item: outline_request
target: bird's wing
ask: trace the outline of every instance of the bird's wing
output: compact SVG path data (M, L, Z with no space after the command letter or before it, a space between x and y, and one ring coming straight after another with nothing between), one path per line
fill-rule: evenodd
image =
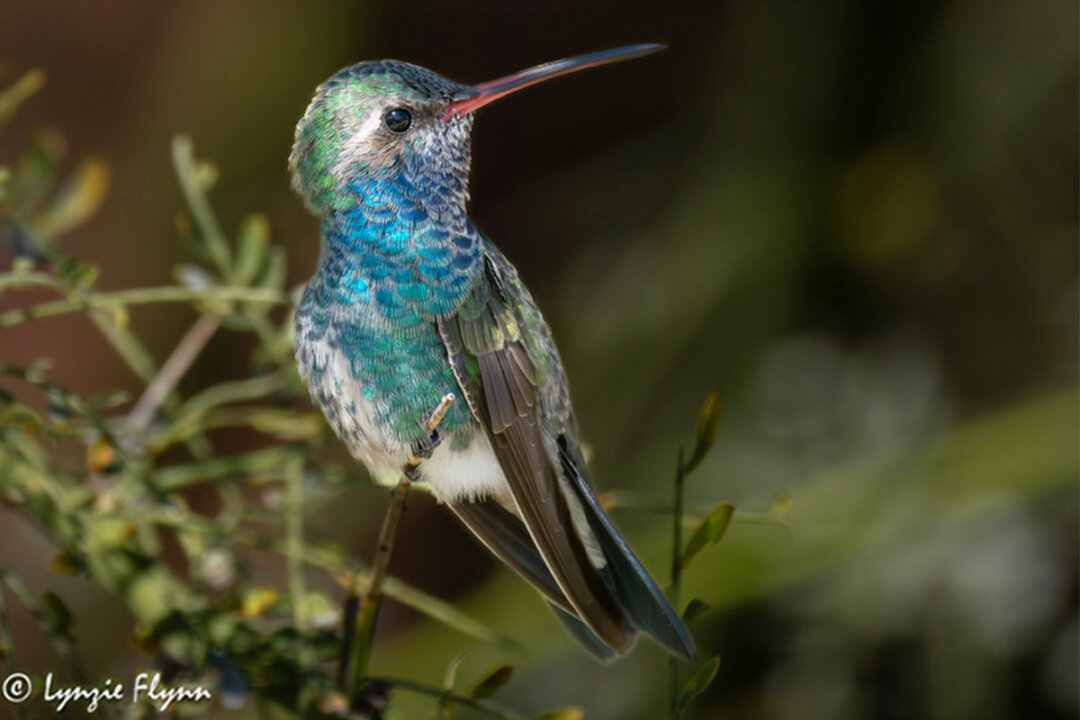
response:
M551 605L557 616L583 648L605 663L615 656L613 651L590 631L575 615L537 550L527 530L519 518L508 511L491 498L477 501L454 503L451 507L459 519L497 557L507 564L542 593Z
M633 626L651 635L672 654L689 659L696 657L693 642L682 620L601 508L588 475L576 438L576 430L563 369L548 328L513 267L489 242L485 248L487 281L462 309L452 327L443 332L453 368L477 418L484 422L485 406L493 403L499 407L497 417L510 420L518 413L532 425L539 416L539 447L548 449L548 454L538 453L541 460L554 458L559 468L554 475L561 480L556 486L546 471L540 475L551 493L573 507L578 531L587 533L606 561L599 574ZM508 368L522 368L509 391L495 387L490 391L478 358L493 348L509 345L513 348L502 352L516 360ZM499 458L517 500L520 484L507 469L509 465L500 454ZM490 436L506 423L486 425ZM494 379L504 386L511 384L498 374ZM589 639L573 632L586 647ZM536 416L534 397L539 400L540 414ZM530 401L520 405L514 402L519 396ZM525 388L515 395L514 386ZM493 439L497 454L500 445Z
M637 631L591 560L574 524L569 501L560 479L564 470L554 438L545 429L536 363L530 354L512 303L523 299L508 296L490 263L486 264L484 276L454 315L436 321L455 375L473 414L484 428L505 475L519 515L537 551L574 613L603 643L619 653L629 650Z

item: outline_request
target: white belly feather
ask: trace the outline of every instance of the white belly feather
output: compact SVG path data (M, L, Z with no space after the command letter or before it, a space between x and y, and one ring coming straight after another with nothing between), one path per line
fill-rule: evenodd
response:
M398 482L403 468L412 455L413 450L410 444L401 442L385 433L375 421L375 409L362 393L359 380L352 375L349 359L338 349L320 340L310 344L306 358L300 358L300 367L308 382L314 401L322 406L333 427L355 457L365 464L375 481L381 485L392 486ZM445 434L441 443L421 466L422 482L442 503L491 497L504 501L509 498L509 487L487 437L477 426L457 430L470 435L467 447L455 451L455 433ZM325 369L316 381L306 372L312 360Z

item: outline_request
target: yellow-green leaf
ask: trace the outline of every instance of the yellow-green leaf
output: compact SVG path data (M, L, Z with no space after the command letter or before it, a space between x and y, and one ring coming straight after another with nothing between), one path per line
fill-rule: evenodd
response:
M49 570L58 575L69 576L75 576L80 574L85 571L85 563L80 557L69 551L65 550L54 556L48 563Z
M718 671L720 660L718 656L714 656L706 661L697 669L684 686L679 696L678 705L680 712L686 710L696 697L705 691L715 678Z
M448 664L444 679L443 688L447 690L452 690L456 683L457 673L462 663L471 652L468 650L464 650L456 655Z
M686 568L697 554L709 544L716 544L722 539L730 525L735 506L730 503L720 503L710 513L694 532L689 539L680 559L681 567Z
M239 230L235 260L232 273L232 280L235 285L244 286L251 284L268 261L267 252L269 245L269 222L263 214L253 213L244 219Z
M535 716L534 720L584 720L585 716L585 712L580 708L574 707L570 707L544 713L540 715Z
M506 664L502 664L497 666L483 676L474 686L471 691L470 696L475 699L485 699L491 697L497 689L509 682L513 674L513 666Z
M794 503L794 498L792 494L788 492L781 492L774 498L766 512L766 515L776 517L783 516L789 513Z
M689 623L706 612L711 609L711 605L697 598L693 598L684 610L682 614L682 618L684 622Z
M75 618L62 600L52 592L45 592L42 598L42 609L48 626L51 632L58 636L68 640L73 639L73 633Z
M258 616L264 612L275 603L278 597L278 591L272 588L264 587L256 587L248 590L244 593L241 605L241 615L246 618Z
M284 287L286 276L285 262L286 258L284 249L278 246L273 246L269 251L266 265L259 277L256 285L261 288L276 289L280 289Z
M684 472L688 473L697 467L706 456L714 443L718 428L721 406L721 399L719 393L713 392L707 398L699 418L695 433L694 446L690 457L684 468Z
M26 73L12 85L0 92L0 123L6 122L13 116L21 104L41 89L45 85L46 75L43 69L33 69Z
M80 163L71 176L61 188L47 209L32 220L32 229L43 237L52 238L61 235L86 222L99 208L107 192L109 184L109 168L104 161L94 158L87 158Z

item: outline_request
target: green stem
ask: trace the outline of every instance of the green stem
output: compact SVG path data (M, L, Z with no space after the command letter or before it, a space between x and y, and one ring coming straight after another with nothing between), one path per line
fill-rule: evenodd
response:
M231 252L226 238L206 197L202 183L199 178L191 140L185 136L174 137L172 148L174 165L179 183L188 205L212 259L222 276L228 276L231 264Z
M205 482L239 474L250 474L271 471L281 472L283 465L303 455L303 451L296 447L274 447L237 456L221 457L194 463L158 469L154 484L163 492L173 492L201 482Z
M303 499L303 467L300 461L295 460L290 463L286 477L285 515L287 552L286 556L289 590L292 601L293 623L298 633L303 636L306 630L303 606L305 590L304 580Z
M373 644L375 627L381 604L384 583L386 579L397 531L412 481L404 474L391 493L391 499L379 537L369 583L356 613L355 629L347 642L346 667L344 674L346 681L346 695L351 701L359 687L361 678L366 674ZM355 588L346 599L346 615L352 615L359 595Z
M681 560L682 550L682 524L684 497L685 474L683 449L679 448L677 466L674 482L674 490L672 531L673 537L670 598L673 607L678 612L680 601L680 592L682 568ZM680 714L678 705L679 693L679 673L678 660L673 657L668 657L668 712L670 720L678 720Z
M163 286L88 294L84 297L49 302L0 314L0 328L8 327L32 320L89 310L105 310L130 305L177 302L251 302L284 305L290 301L279 291L260 288L219 287L196 289L178 286Z
M191 396L181 407L176 420L177 424L185 423L204 414L208 410L224 404L261 399L288 387L288 380L280 374L264 376L220 383Z
M371 578L358 611L355 610L358 593L355 581L352 590L346 598L344 618L356 614L355 630L347 634L343 643L342 662L346 665L340 675L345 681L345 691L351 707L369 663L376 623L398 526L405 507L405 500L412 482L418 477L418 469L423 459L414 453L403 467L399 482L392 492L390 502L379 537L372 569ZM457 398L453 393L447 393L430 415L425 426L425 431L429 438L435 438L437 429Z

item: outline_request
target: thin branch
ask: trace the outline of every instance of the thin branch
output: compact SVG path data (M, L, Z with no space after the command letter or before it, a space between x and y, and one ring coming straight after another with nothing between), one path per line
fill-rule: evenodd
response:
M346 624L346 636L343 643L342 666L339 680L343 681L345 692L351 703L368 666L376 621L381 604L383 585L385 581L396 537L397 530L411 483L418 477L418 469L423 459L415 453L405 464L399 482L392 492L390 501L378 541L370 580L358 612L356 606L359 594L355 584L346 599L344 619L356 618L354 629ZM431 442L436 442L438 428L456 399L454 393L446 393L426 423L425 431Z
M674 609L678 612L680 597L682 566L681 560L682 550L682 525L685 477L684 453L681 447L678 452L677 467L674 482L674 489L672 531L673 535L670 600ZM679 720L679 668L677 659L671 655L668 659L668 713L670 720Z
M162 404L170 394L220 326L222 320L216 315L204 314L196 321L179 342L172 353L146 388L127 418L127 424L130 431L137 434L146 428Z
M178 136L173 138L172 149L174 165L179 183L188 205L212 259L223 276L228 274L232 261L231 251L225 235L205 195L207 185L199 179L200 163L195 159L191 138L184 136Z
M286 477L285 515L287 552L286 557L289 592L291 600L294 627L301 636L305 634L306 626L303 610L305 592L304 575L304 563L303 514L302 505L303 483L302 463L294 460L290 465Z
M250 475L266 472L281 471L284 463L303 454L303 450L295 446L272 447L243 454L216 458L189 464L169 466L158 470L155 479L155 485L164 493L173 492L198 483L215 481L228 476L243 474Z
M112 309L129 305L180 302L250 302L283 305L290 303L289 298L280 291L261 288L219 287L199 289L177 286L148 287L120 291L94 293L82 298L72 298L44 303L0 314L0 327L8 327L32 320L95 309Z

